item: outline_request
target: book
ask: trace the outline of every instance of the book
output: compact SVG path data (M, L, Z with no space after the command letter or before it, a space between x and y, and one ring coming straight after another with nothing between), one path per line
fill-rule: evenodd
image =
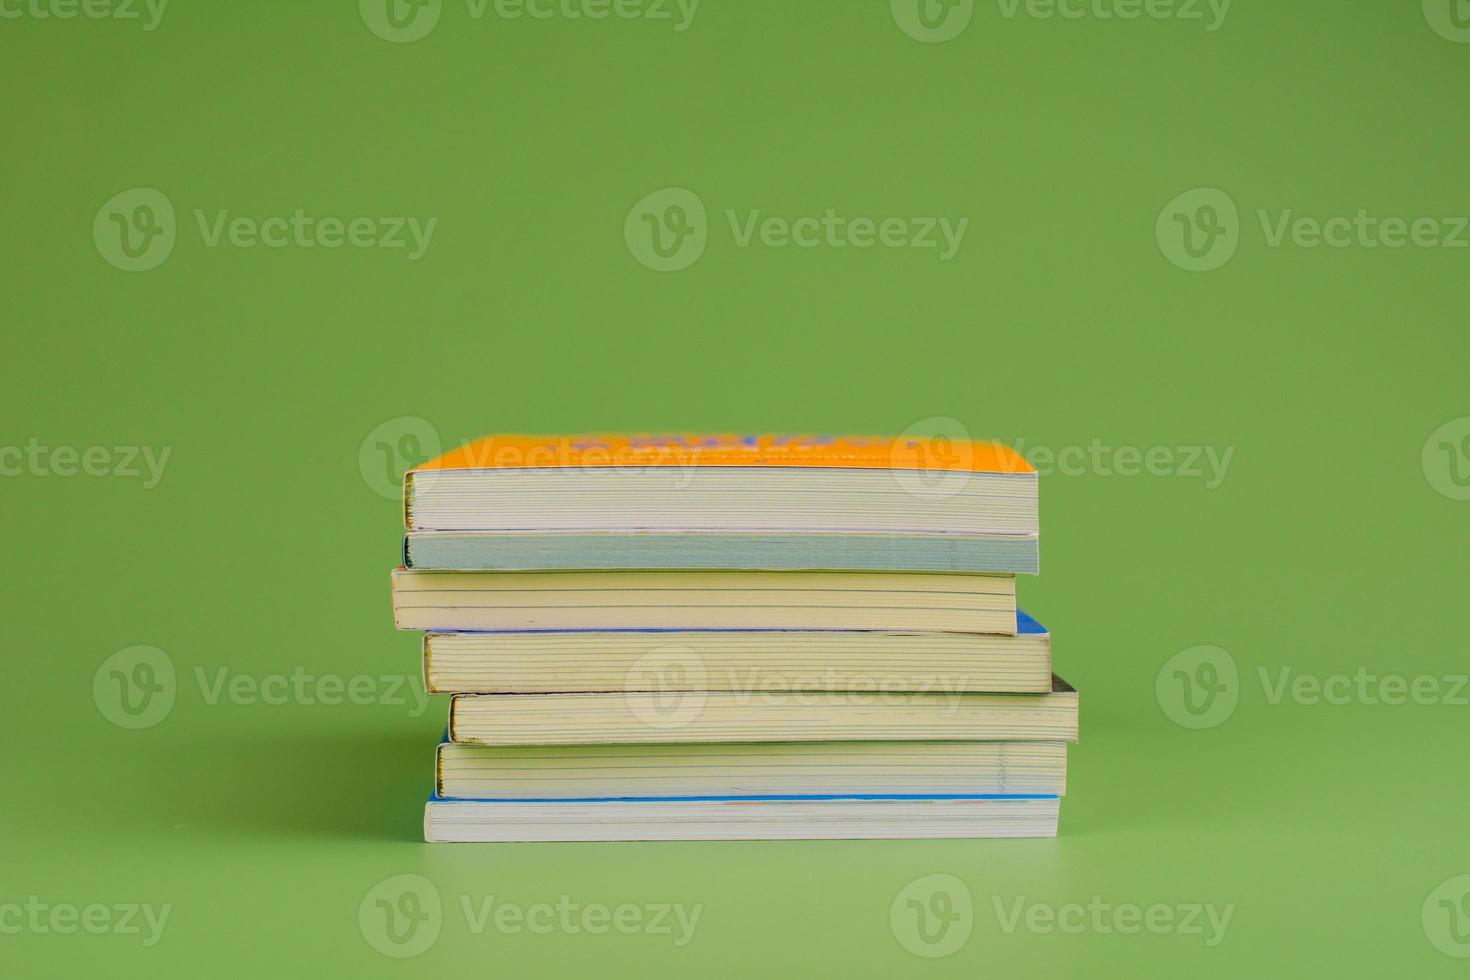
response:
M551 572L447 571L398 568L391 577L395 623L399 629L448 630L569 629L834 629L1013 633L1016 627L1015 582L1012 576L926 573L694 571Z
M606 743L738 742L857 740L1022 740L1077 741L1078 701L1076 690L1055 676L1050 694L807 692L741 692L624 691L568 694L456 695L451 699L448 738L455 743L495 745L559 745Z
M425 807L424 836L428 842L631 841L966 838L1056 837L1059 806L1058 797L997 796L964 798L785 800L708 800L636 802L512 802L444 800L432 796Z
M462 632L426 631L423 641L423 676L427 693L564 693L618 690L645 683L644 675L654 676L659 690L753 691L776 690L826 690L1045 692L1051 690L1051 641L1045 627L1021 611L1016 612L1015 635L949 632L898 632L851 630L728 630L706 629L642 630L513 630Z
M756 797L866 797L993 795L1063 795L1065 791L1065 744L1060 741L869 741L637 744L554 746L492 746L445 743L436 752L436 793L443 798L513 801L627 801L688 798L737 799Z
M955 572L1034 574L1039 570L1038 538L1033 535L862 531L739 532L700 530L674 531L590 531L481 530L475 531L410 531L404 536L403 563L408 568L475 570L526 570L707 569L782 570L798 569Z
M488 436L413 468L404 475L404 521L409 531L580 531L909 532L1035 536L1037 532L1037 474L1019 453L999 443L916 438L743 435L594 435L566 436Z

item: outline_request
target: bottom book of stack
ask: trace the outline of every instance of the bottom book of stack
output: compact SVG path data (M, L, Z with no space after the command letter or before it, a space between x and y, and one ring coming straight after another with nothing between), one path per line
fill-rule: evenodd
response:
M425 809L425 839L430 842L623 841L1025 837L1055 837L1060 800L1054 796L971 796L951 797L761 797L580 801L472 801L431 798Z

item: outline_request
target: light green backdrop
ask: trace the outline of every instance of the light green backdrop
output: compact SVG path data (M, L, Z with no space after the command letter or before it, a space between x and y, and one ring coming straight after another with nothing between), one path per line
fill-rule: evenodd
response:
M702 1L695 10L587 0L535 7L370 3L169 3L2 0L0 70L5 89L3 494L8 681L0 690L6 791L0 810L0 959L24 977L386 976L456 969L475 976L681 977L779 973L863 976L1464 976L1469 950L1464 589L1470 483L1466 81L1470 79L1470 10L1445 3L1205 2L931 3ZM1057 667L1082 690L1083 726L1057 841L427 847L416 838L443 706L401 703L418 638L391 630L387 582L401 531L380 441L408 456L488 431L703 430L893 432L955 425L1061 458L1042 483L1043 575L1020 583L1023 603L1055 631ZM419 932L396 945L380 905L406 891L421 898ZM692 937L654 922L659 904L700 910ZM929 218L962 232L955 249L920 247ZM623 904L634 933L588 931ZM124 707L115 674L158 690Z

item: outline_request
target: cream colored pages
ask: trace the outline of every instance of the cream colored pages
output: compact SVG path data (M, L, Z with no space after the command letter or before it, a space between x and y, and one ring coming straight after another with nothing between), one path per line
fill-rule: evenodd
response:
M863 694L848 692L757 693L659 692L545 695L457 695L451 700L450 740L459 743L510 745L548 744L864 740L1077 740L1078 702L1076 691L1066 690L1047 694Z
M538 573L398 570L392 574L395 623L401 629L632 629L640 628L925 630L1011 633L1015 632L1015 585L1013 576L907 573L755 572L552 572Z

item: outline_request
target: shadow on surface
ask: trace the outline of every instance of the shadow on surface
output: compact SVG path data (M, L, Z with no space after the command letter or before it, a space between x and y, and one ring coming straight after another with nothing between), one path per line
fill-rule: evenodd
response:
M432 783L433 741L418 735L327 733L304 738L241 733L236 736L217 735L200 739L179 752L174 775L183 782L174 815L187 831L416 842L422 842L422 807Z

